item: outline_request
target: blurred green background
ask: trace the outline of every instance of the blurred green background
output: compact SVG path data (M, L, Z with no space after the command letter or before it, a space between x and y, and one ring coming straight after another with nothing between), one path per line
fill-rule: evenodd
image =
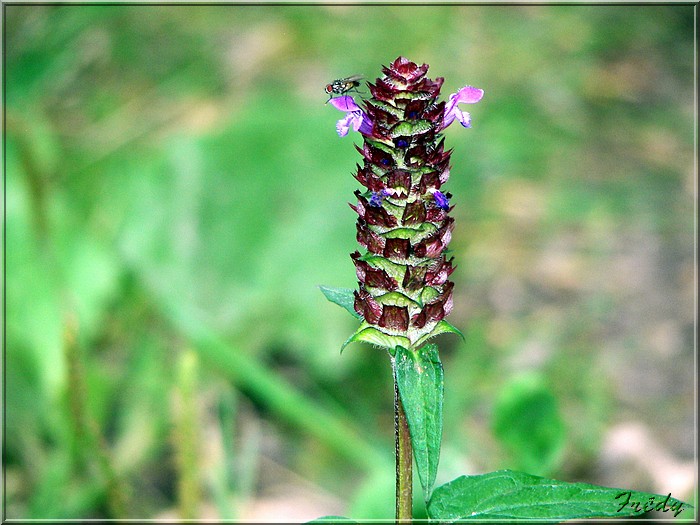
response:
M391 373L386 353L360 344L338 351L358 323L322 297L317 285L356 286L350 252L356 249L353 202L356 133L340 140L334 130L340 113L325 103L324 85L333 79L361 73L372 81L399 54L430 66L429 77L445 76L443 98L467 83L485 89L483 101L471 107L473 129L452 126L444 135L454 151L449 189L454 195L455 308L449 320L467 335L437 338L446 373L445 428L438 482L509 467L558 478L694 498L694 247L693 80L693 5L427 6L22 6L5 4L6 185L5 514L6 518L192 518L301 521L332 513L360 518L393 517L393 417Z

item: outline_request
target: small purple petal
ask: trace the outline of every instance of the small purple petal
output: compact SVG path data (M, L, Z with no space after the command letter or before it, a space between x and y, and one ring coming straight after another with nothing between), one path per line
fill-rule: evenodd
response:
M336 128L337 132L340 137L346 136L351 125L354 131L358 131L366 135L372 134L372 124L368 117L360 110L357 111L349 112L344 118L337 121Z
M362 111L352 113L355 115L355 119L353 129L363 134L368 135L372 133L372 129L373 127L372 122L366 114Z
M346 117L337 121L336 126L336 130L339 136L342 137L347 136L351 122L354 118L350 112Z
M477 103L482 99L484 94L484 90L470 86L465 86L458 91L455 95L458 103Z
M382 203L382 197L379 193L373 192L369 200L369 205L373 207L381 207Z
M463 111L458 108L458 104L463 103L475 103L480 101L483 96L484 90L470 86L465 86L455 93L451 94L445 107L443 125L443 129L447 127L456 119L465 127L471 127L471 119L469 113Z
M438 207L446 211L449 207L449 201L448 197L441 192L437 190L433 191L433 196Z
M329 101L335 108L348 114L342 119L338 120L336 127L337 132L340 137L346 136L351 125L354 131L358 131L366 135L372 134L372 122L370 119L355 102L351 96L334 97Z
M373 207L377 207L378 208L382 206L383 198L392 194L386 189L383 189L379 192L373 192L369 200L369 205Z
M342 96L333 98L329 101L335 108L341 111L348 112L357 111L361 109L355 102L352 96Z
M463 127L467 128L471 127L471 117L469 112L465 112L458 110L455 113L455 117L460 123Z

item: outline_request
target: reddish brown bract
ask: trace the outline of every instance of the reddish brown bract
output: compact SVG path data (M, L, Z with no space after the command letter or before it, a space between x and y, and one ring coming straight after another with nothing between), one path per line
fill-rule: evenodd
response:
M447 196L438 191L449 177L450 150L445 151L440 135L446 103L436 101L444 79L432 80L426 77L428 66L414 63L400 56L390 66L383 69L384 76L368 84L372 98L365 103L365 110L372 123L372 134L365 134L363 146L357 148L363 158L363 166L358 166L355 178L366 188L366 192L355 192L358 204L350 206L358 213L357 240L366 251L364 256L357 251L352 254L359 283L359 291L355 292L354 309L371 325L388 335L405 335L412 343L429 334L452 309L452 283L447 279L453 270L452 260L446 260L444 253L450 240L454 222L448 215Z

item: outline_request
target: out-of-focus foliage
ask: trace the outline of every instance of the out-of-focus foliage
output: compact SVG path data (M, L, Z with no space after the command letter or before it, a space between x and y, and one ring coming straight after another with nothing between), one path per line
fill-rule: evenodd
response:
M537 475L543 475L559 467L565 438L563 421L555 397L542 378L534 375L526 375L515 379L503 388L494 406L493 425L494 434L505 445L511 457L506 458L517 470Z
M325 103L324 85L333 79L361 73L371 80L398 54L431 65L430 76L445 76L444 97L467 83L483 88L487 95L472 111L473 129L447 129L446 144L454 149L449 191L454 194L455 309L449 320L466 334L466 342L448 334L437 339L445 372L445 428L438 482L533 461L532 451L515 444L503 411L494 415L495 406L523 370L547 378L545 397L554 396L566 437L560 457L537 466L553 477L691 497L694 479L686 474L693 455L693 202L693 6L334 6L194 6L4 5L6 253L5 458L7 518L195 517L301 521L324 515L391 517L393 505L392 384L387 355L359 344L339 356L338 349L357 322L325 301L317 285L354 287L355 215L346 205L358 183L350 176L357 158L351 136L340 140L334 132L339 113ZM614 438L627 423L636 425L638 440L620 448ZM527 407L527 400L512 399L511 407Z

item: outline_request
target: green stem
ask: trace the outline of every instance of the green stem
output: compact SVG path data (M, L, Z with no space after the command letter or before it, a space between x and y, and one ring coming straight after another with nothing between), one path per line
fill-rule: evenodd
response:
M64 349L68 372L68 381L69 411L72 421L75 440L75 458L78 467L81 471L87 469L92 460L96 461L99 471L106 485L107 501L110 518L119 519L126 516L126 489L121 479L114 468L107 445L97 423L90 415L86 406L86 401L88 396L86 376L77 341L77 323L72 316L66 316L64 339Z
M177 385L175 391L173 446L175 450L178 477L177 490L177 496L180 518L184 520L195 520L199 514L201 495L198 479L199 439L198 431L200 427L196 404L197 377L198 371L197 355L191 350L187 350L180 355L177 374Z
M73 318L67 317L64 328L63 339L63 348L67 371L67 384L71 386L67 388L70 422L72 426L73 438L71 445L72 457L78 470L83 474L87 469L88 459L92 451L88 450L91 443L88 437L88 426L86 422L84 401L86 397L85 389L84 372L76 340L76 323Z
M406 522L411 523L412 517L412 448L409 429L406 417L399 393L395 369L394 372L394 391L396 451L396 521L404 523Z

